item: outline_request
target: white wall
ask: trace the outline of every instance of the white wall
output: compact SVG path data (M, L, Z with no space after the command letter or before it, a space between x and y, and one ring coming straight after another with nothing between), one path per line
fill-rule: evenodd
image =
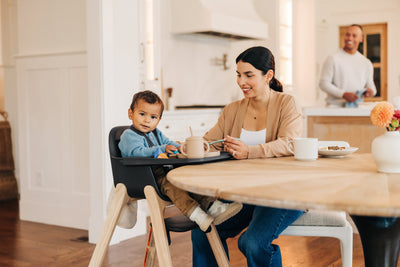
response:
M25 0L18 0L18 15L19 19L18 32L19 43L18 41L19 51L21 54L58 52L73 51L79 51L86 50L86 41L85 20L86 10L84 1L80 0L71 0L67 1L59 0L54 1L50 0L37 0L33 1Z
M316 0L293 0L293 76L294 94L297 100L297 104L303 107L306 106L313 106L317 98L317 91L316 89L317 85L315 61L315 13L314 4Z
M49 0L33 1L20 0L17 5L17 46L18 54L13 55L16 61L17 97L17 123L14 125L18 132L18 149L16 160L19 164L20 219L85 229L88 229L89 197L89 162L88 107L86 43L85 18L85 2L81 0L67 1L53 1Z
M276 52L276 32L273 25L270 25L268 31L271 35L267 41L237 41L213 36L184 34L186 35L173 35L170 30L171 20L170 0L163 0L161 3L161 48L163 80L164 88L173 87L174 91L175 105L224 105L243 96L236 83L236 68L235 59L239 54L250 46L259 45L263 45L271 48L273 52ZM261 15L273 24L276 17L276 1L269 0L267 1L255 1L257 10ZM228 54L228 70L224 70L222 66L218 66L212 63L215 58L222 58L223 54ZM242 4L247 5L254 3L250 0Z
M12 55L17 54L17 7L16 0L12 0L8 1L1 1L1 39L2 43L1 46L2 62L0 67L0 71L3 72L4 100L4 108L9 114L9 119L11 126L15 126L17 120L16 115L16 105L14 104L16 101L16 93L15 86L16 88L15 61ZM12 136L14 144L14 157L16 153L15 145L18 141L16 137L18 132L14 130L12 132ZM16 172L18 175L18 162L15 162Z
M347 25L355 23L360 24L381 23L388 22L388 100L392 101L394 97L400 95L400 63L398 59L400 58L400 36L397 31L400 27L400 2L396 0L383 0L378 2L373 0L356 0L350 1L340 0L336 1L324 0L318 0L316 3L316 14L317 36L316 50L317 62L317 75L319 76L322 65L326 57L344 44L339 44L339 34L338 30L340 25ZM323 100L325 94L319 93L319 100Z

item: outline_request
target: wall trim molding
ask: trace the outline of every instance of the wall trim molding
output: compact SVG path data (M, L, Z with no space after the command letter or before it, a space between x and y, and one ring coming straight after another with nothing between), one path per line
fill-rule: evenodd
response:
M87 54L87 50L72 50L70 51L46 52L30 53L22 54L18 54L14 55L14 58L17 59L23 58L42 57L52 57L57 56L72 55Z
M24 57L16 60L17 90L17 107L18 151L16 160L19 164L19 187L21 196L20 209L20 219L69 227L84 229L89 229L90 200L89 159L89 128L87 124L89 116L88 107L89 97L87 76L88 70L86 53L64 53L45 56ZM57 148L57 157L48 152L53 148ZM61 120L63 123L54 123Z

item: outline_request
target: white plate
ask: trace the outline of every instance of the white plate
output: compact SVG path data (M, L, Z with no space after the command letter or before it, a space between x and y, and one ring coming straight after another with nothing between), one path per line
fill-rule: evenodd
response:
M350 147L343 150L329 150L326 148L322 148L320 147L318 151L319 155L321 155L325 157L337 157L337 158L345 156L353 153L359 149L356 147Z

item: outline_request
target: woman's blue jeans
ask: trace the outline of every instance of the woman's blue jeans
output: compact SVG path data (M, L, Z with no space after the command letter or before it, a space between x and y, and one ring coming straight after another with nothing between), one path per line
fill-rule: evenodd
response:
M226 239L238 235L244 229L248 227L246 231L240 236L238 243L239 249L245 255L248 267L281 267L282 263L280 250L278 246L271 242L280 236L278 235L299 217L303 214L303 211L282 209L248 205L243 205L243 209L235 216L218 226L217 229L223 245L228 256L229 257ZM192 237L193 257L193 267L206 267L218 266L206 236L200 229L192 230L191 237Z

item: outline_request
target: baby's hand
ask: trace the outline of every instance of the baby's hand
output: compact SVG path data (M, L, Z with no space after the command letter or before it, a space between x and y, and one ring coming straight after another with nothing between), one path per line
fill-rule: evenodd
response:
M173 154L177 149L175 146L171 145L166 145L165 152L168 154Z

